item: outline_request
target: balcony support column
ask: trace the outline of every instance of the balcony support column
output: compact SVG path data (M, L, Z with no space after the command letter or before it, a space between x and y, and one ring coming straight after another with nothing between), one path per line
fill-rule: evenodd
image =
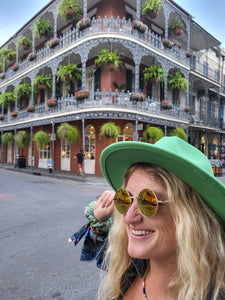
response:
M140 0L137 0L136 3L136 15L137 19L140 19L141 14L140 11Z
M34 77L31 82L32 82L31 85L31 105L34 105L34 86L33 85Z
M31 126L30 130L31 144L31 172L33 172L33 126Z
M56 78L56 74L55 72L52 76L52 98L55 99L55 86Z
M16 62L18 65L18 54L19 44L16 44Z
M87 18L87 0L84 0L83 3L83 17L86 18Z
M32 29L32 51L34 54L35 50L35 33Z

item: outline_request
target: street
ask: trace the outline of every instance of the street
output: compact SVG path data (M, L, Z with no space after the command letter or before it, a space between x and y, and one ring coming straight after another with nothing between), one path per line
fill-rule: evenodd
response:
M109 188L105 182L83 182L38 176L0 169L0 247L1 251L0 264L0 300L81 300L85 299L94 300L96 296L100 272L96 266L95 262L80 262L80 255L83 240L76 247L71 243L67 243L67 238L87 222L84 216L84 209L87 204L101 194L104 190Z

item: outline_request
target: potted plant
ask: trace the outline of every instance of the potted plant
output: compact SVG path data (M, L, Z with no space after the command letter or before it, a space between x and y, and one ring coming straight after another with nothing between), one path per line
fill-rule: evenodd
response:
M146 99L146 98L145 94L141 91L136 91L134 92L133 92L131 96L133 101L145 101Z
M11 145L13 143L14 139L14 137L12 133L11 132L8 132L4 133L2 137L2 142L5 144L7 144Z
M27 57L28 61L31 61L35 59L36 57L36 53L34 52L30 52Z
M82 30L83 30L88 27L89 27L91 23L90 18L86 17L87 18L83 18L77 22L76 27L77 29L81 31Z
M57 105L57 100L53 98L51 98L47 101L47 105L50 107L53 107Z
M114 138L115 141L116 139L120 133L121 131L120 127L116 125L114 124L116 123L110 122L106 122L108 123L104 123L101 127L100 132L100 137L102 136L106 138Z
M139 32L144 33L148 31L148 26L144 24L142 20L140 19L135 19L133 20L132 21L132 28L138 30L136 31L141 31Z
M31 48L32 48L32 40L31 40L25 36L22 36L17 42L18 44L19 42L19 44L23 50L27 50Z
M165 78L165 74L163 69L158 63L157 65L153 65L149 67L144 69L144 80L147 84L149 81L153 83L153 84L159 82L163 82Z
M54 37L50 39L46 44L46 46L51 47L49 48L53 48L59 44L59 38L58 37Z
M48 19L43 19L39 18L39 20L35 23L34 28L35 36L38 36L40 38L48 38L52 36L53 32L53 27Z
M15 98L14 93L10 92L6 92L0 95L0 100L1 104L6 105L8 105L14 102L15 102Z
M163 44L166 48L171 49L174 45L174 43L168 38L163 38L162 41Z
M123 83L119 85L115 80L113 83L113 84L116 89L120 92L121 92L126 89L126 85L127 84Z
M184 22L179 18L175 17L177 18L173 19L169 28L172 32L173 31L174 34L178 36L182 34L184 29L186 28L186 26Z
M3 58L7 59L8 61L12 61L16 56L16 52L11 49L5 48L4 48L0 50L0 56Z
M77 67L77 65L75 64L69 64L65 66L59 65L59 70L57 72L57 77L58 81L60 79L64 81L66 80L69 81L73 80L77 81L82 79L82 69Z
M65 21L66 22L67 22L73 19L80 19L83 14L83 11L79 4L78 0L63 0L58 7L59 7L58 14L63 17Z
M89 97L89 92L87 91L83 88L82 88L77 92L75 93L75 97L77 100L81 100L86 99Z
M34 139L36 143L36 145L39 150L42 149L48 145L50 141L50 139L47 133L48 132L45 132L41 130L36 133L35 132Z
M186 52L186 57L189 58L192 56L192 53L189 51Z
M35 110L35 109L34 105L29 105L29 107L28 105L26 109L27 111L28 112L34 112Z
M112 71L118 71L121 66L122 68L123 62L121 61L122 57L117 53L118 51L116 50L112 51L107 49L102 49L99 53L99 54L96 60L95 58L95 63L98 69L99 68L103 67L105 70Z
M12 117L16 118L18 115L18 111L12 111L11 114Z
M146 129L143 134L143 142L147 142L153 144L163 137L164 135L164 134L161 128L155 127L150 126L152 125L147 124Z
M141 7L141 14L145 16L148 16L153 19L156 18L159 12L163 7L161 0L147 0Z
M39 89L39 90L48 88L49 89L51 90L52 86L52 76L48 75L44 76L45 75L39 75L35 77L33 81L33 85L35 89Z
M27 97L25 98L30 97L31 93L31 86L28 84L21 84L17 86L14 90L14 93L18 98Z
M60 139L67 142L69 145L73 145L76 144L79 139L79 133L78 129L74 126L71 125L67 123L62 123L57 130L57 134Z
M161 107L164 109L172 109L172 105L173 106L171 102L172 101L166 100L165 100L161 102Z
M186 112L190 112L190 107L185 107L184 111Z
M23 130L19 131L16 134L15 138L18 148L24 148L24 146L28 146L29 145L30 137L29 133Z
M169 75L168 78L168 90L180 90L187 91L189 86L188 82L182 75L179 71L174 74Z
M0 78L3 79L5 78L5 72L0 72Z
M12 65L12 69L13 71L17 71L19 68L19 64L15 63Z
M185 141L187 140L187 136L184 130L185 129L179 128L181 127L177 127L171 131L170 136L176 136L184 140Z
M0 119L1 121L4 120L4 115L2 114L0 114Z

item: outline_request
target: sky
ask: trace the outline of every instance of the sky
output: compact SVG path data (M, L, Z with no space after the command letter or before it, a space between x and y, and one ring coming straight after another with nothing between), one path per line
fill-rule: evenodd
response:
M225 0L204 0L173 0L190 14L197 23L222 43L222 47L225 48ZM47 0L36 0L32 1L22 0L0 0L1 5L0 14L0 45L2 45L10 38L27 22L48 3L51 1Z

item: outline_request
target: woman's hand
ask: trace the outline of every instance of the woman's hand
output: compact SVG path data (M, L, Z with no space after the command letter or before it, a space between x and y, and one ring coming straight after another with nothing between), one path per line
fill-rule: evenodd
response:
M114 195L115 193L111 191L105 191L102 195L97 201L94 207L94 215L97 220L101 222L107 219L112 215L114 206L114 200L113 202Z

